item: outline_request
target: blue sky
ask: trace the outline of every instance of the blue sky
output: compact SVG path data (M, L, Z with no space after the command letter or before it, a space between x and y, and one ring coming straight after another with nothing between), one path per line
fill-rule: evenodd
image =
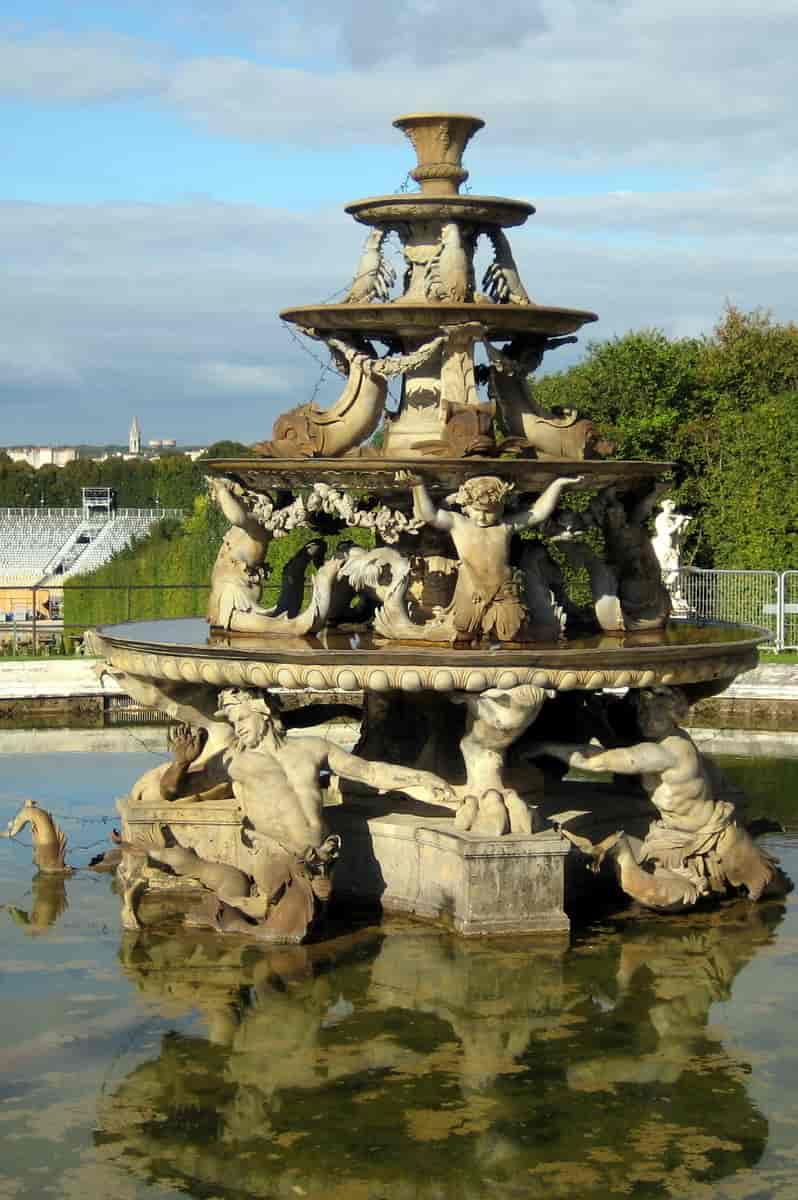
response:
M474 191L530 198L539 212L512 240L528 290L539 302L596 309L602 320L589 334L601 338L652 325L677 335L710 330L728 299L745 308L768 306L782 319L795 318L795 74L793 62L798 16L793 0L771 0L765 11L750 0L670 0L505 0L489 8L475 0L337 0L226 0L125 0L103 5L49 0L6 1L0 26L0 243L7 279L0 303L0 443L122 440L135 411L147 436L175 436L184 441L266 437L276 412L309 398L319 373L276 320L278 308L326 297L348 282L364 233L340 209L349 199L397 190L414 160L409 146L389 123L398 113L433 108L476 112L488 121L465 156ZM579 357L584 345L562 353L559 367Z

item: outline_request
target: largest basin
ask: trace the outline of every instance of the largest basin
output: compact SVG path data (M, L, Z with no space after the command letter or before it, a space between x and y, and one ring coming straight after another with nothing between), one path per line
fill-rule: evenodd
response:
M715 681L721 686L757 663L757 645L766 639L766 632L753 626L673 620L664 631L587 637L555 645L530 645L522 648L434 646L383 641L371 635L328 632L319 637L289 638L270 635L210 635L207 623L198 617L169 620L138 621L100 627L93 649L117 669L154 680L244 687L355 691L465 691L476 693L495 687L505 689L527 684L560 691L709 683Z

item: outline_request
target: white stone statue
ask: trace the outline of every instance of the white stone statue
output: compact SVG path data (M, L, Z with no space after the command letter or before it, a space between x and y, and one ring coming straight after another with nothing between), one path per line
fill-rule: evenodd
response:
M664 499L660 505L660 510L654 520L655 534L652 540L652 546L660 565L664 582L671 595L672 610L676 613L688 611L689 606L681 590L679 575L681 564L681 553L688 526L692 522L692 518L686 514L677 512L675 502L671 499Z

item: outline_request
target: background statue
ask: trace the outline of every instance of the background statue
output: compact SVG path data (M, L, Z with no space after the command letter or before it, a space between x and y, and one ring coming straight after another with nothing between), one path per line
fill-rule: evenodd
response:
M660 565L665 585L669 591L674 612L687 612L689 607L682 593L678 574L681 564L681 552L688 526L692 520L691 516L676 512L675 502L671 499L661 501L660 511L654 519L655 535L652 539L652 546Z
M550 755L579 770L637 775L661 818L652 823L643 843L619 831L595 846L564 829L565 836L595 860L596 869L605 857L611 858L622 889L645 906L662 911L679 911L694 906L700 899L743 887L752 901L766 895L784 895L792 886L772 856L756 846L748 832L737 823L735 805L715 798L710 771L689 735L677 723L689 710L683 691L663 687L640 692L637 697L639 727L645 740L634 745L606 750L590 745L577 746L554 742L540 742L533 753Z

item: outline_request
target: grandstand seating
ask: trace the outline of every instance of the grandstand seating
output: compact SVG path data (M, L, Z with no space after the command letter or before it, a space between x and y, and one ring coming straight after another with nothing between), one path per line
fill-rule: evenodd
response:
M161 512L144 510L141 515L116 517L101 527L93 538L77 557L73 559L57 577L61 581L91 572L111 559L115 554L131 545L134 540L144 537L155 522L161 518Z
M0 577L4 578L9 572L15 575L37 573L40 578L49 563L75 532L82 521L82 511L78 509L65 509L63 515L54 515L54 509L47 510L47 515L40 515L37 509L17 510L15 514L25 514L9 516L0 512Z
M165 516L183 515L174 510L144 509L123 509L103 523L85 520L83 509L17 509L0 509L0 585L21 583L57 586L65 580L94 570L138 538L145 536L151 527Z

